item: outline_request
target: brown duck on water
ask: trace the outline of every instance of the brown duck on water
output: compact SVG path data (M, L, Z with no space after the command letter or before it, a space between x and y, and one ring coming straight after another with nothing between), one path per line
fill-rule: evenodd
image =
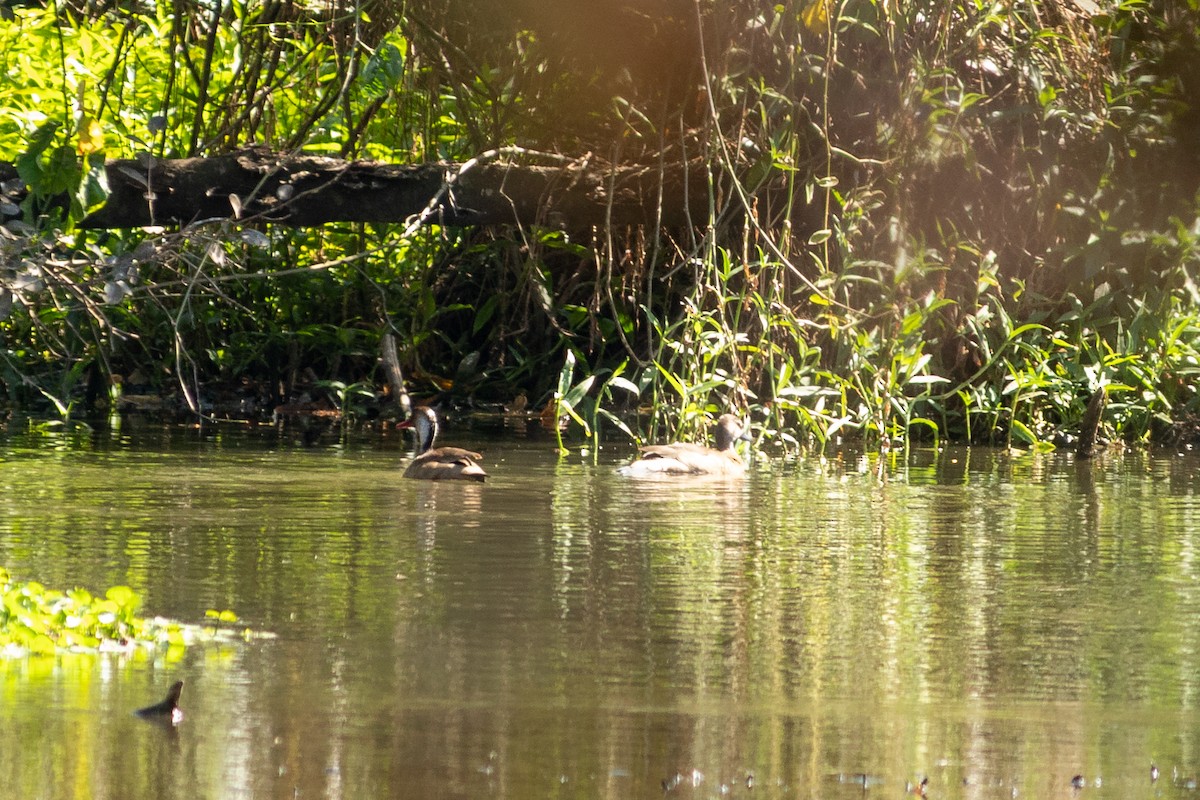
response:
M642 457L618 469L621 474L634 477L673 476L697 476L702 475L734 477L744 475L746 467L735 448L735 441L749 439L749 432L738 417L732 414L724 414L718 420L714 434L715 448L691 443L675 443L660 445L649 445L641 448Z
M407 478L427 480L468 480L482 482L486 480L488 474L476 463L482 459L481 454L456 447L432 447L439 431L437 415L432 408L422 406L413 409L409 419L399 424L397 428L412 429L416 435L416 456L402 475Z

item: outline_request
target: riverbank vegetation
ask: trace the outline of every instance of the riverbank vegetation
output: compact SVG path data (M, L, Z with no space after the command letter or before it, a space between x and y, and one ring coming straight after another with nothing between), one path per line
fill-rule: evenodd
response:
M809 0L783 4L650 0L638 4L445 2L323 4L237 0L205 4L81 3L18 6L0 27L7 96L0 113L0 159L16 163L0 212L20 216L0 234L1 383L8 408L45 408L63 417L144 400L189 415L266 415L279 407L368 415L390 405L378 359L382 336L394 335L410 393L482 408L523 403L569 425L568 436L695 436L726 407L747 411L764 437L793 451L855 436L870 446L923 438L1043 446L1069 440L1095 390L1106 388L1105 433L1134 442L1195 439L1200 421L1200 12L1194 2L885 3L868 0ZM546 226L472 227L337 224L297 229L231 215L174 229L90 231L76 225L105 199L104 158L207 156L251 144L400 163L483 159L605 170L618 165L699 165L707 201L684 227L577 226L546 208ZM657 208L685 202L664 186Z

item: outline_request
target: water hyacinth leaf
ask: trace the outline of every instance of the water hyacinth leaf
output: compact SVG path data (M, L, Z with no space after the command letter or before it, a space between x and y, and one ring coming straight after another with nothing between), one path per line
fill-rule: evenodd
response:
M136 603L137 599L137 595L130 587L123 585L117 585L108 589L105 594L106 598L121 607L125 607L131 603Z
M56 651L56 646L53 640L44 634L38 634L26 643L26 647L31 654L41 656L47 656L54 655Z

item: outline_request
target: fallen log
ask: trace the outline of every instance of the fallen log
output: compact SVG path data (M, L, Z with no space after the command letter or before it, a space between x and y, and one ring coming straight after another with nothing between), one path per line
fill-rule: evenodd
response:
M451 226L518 224L577 230L608 222L619 225L678 226L706 217L707 187L702 169L676 164L660 169L635 166L596 168L588 160L539 155L559 162L551 166L525 163L520 147L495 151L462 164L396 165L362 161L350 161L304 153L277 153L263 147L253 147L208 158L110 160L106 165L110 194L104 206L81 221L82 228L99 229L182 225L202 219L227 218L258 219L295 226L310 226L333 222L436 224ZM9 165L0 165L0 174L11 172Z

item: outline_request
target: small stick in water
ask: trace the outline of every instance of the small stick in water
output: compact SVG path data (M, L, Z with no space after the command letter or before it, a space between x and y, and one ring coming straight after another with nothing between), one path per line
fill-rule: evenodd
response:
M1090 399L1081 424L1080 434L1076 450L1076 457L1082 459L1089 458L1095 454L1097 438L1102 416L1106 401L1106 393L1105 388L1101 387L1094 392Z
M391 392L394 400L398 406L402 417L407 418L411 412L411 402L405 387L405 383L401 367L394 335L389 332L381 336L381 359Z

